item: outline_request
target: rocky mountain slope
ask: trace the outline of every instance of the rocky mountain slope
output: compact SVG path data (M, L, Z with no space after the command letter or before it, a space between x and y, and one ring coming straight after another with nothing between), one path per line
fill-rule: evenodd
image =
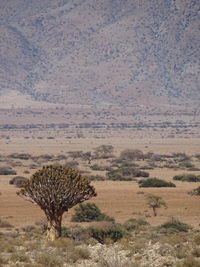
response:
M200 5L199 0L64 0L0 0L0 95L4 96L11 91L17 91L30 96L35 100L45 101L54 103L86 105L91 107L104 108L111 106L124 108L140 105L148 105L164 107L170 105L178 105L197 108L200 101L199 79L200 75L199 52L200 35L199 28L200 21L199 14Z

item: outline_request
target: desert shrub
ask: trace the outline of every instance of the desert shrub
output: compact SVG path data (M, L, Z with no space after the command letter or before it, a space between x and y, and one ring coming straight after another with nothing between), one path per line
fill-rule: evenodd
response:
M189 192L187 192L191 195L200 196L200 186L196 188Z
M70 161L66 163L66 166L73 168L78 168L76 167L80 164L76 161L74 160L72 161Z
M73 160L78 158L82 158L83 154L83 151L69 151L68 154L72 159L73 157Z
M121 174L125 176L140 177L149 177L149 173L144 171L139 170L131 167L124 167L119 169Z
M166 222L159 227L162 228L169 230L173 232L188 232L189 228L190 229L192 228L187 224L179 221L179 220L172 218L172 219Z
M149 173L144 171L142 171L133 167L123 167L121 168L116 169L118 170L114 170L107 172L106 176L111 180L121 180L130 181L134 179L136 177L148 177L149 175Z
M172 178L175 180L183 181L192 182L199 182L200 180L200 175L196 176L198 175L190 174L184 174L180 175L177 175Z
M200 234L196 234L198 235L194 236L194 240L195 244L200 245Z
M70 262L74 263L78 261L79 260L85 260L90 258L90 251L86 248L81 247L77 247L72 250L67 251L67 261Z
M60 238L59 238L53 241L49 241L48 244L51 247L53 247L61 249L66 249L64 250L74 247L74 241L68 238L62 238L64 237Z
M114 172L107 174L107 176L108 180L117 181L131 181L134 179L131 177L127 177L123 176L120 174L116 172Z
M192 162L185 161L185 162L180 163L180 167L187 168L191 168L195 167L194 164L190 163Z
M10 260L13 262L29 262L30 260L28 256L28 255L25 254L21 252L19 253L13 253L11 256Z
M138 219L135 218L127 220L124 224L124 228L125 226L126 230L131 231L138 229L141 227L146 226L150 225L149 224L148 222L142 219Z
M113 155L114 147L111 145L102 145L100 146L95 148L94 151L94 158L98 159L101 158L106 159L112 157L113 157Z
M111 167L107 166L101 166L97 164L95 164L89 167L93 170L100 171L110 171L113 169Z
M200 256L200 248L199 247L195 247L194 249L193 247L192 254L192 255L199 258Z
M182 153L173 153L172 156L174 158L180 162L183 161L189 161L190 160L190 156L186 155L188 154Z
M38 157L34 159L42 159L44 161L50 161L54 159L54 156L52 155L47 154L43 154Z
M149 178L144 180L138 181L139 185L139 187L176 187L176 185L174 183L165 181L157 178Z
M200 160L200 154L196 154L195 157Z
M81 241L85 243L90 239L91 239L91 235L89 230L86 228L82 228L81 226L77 226L76 224L76 226L68 228L66 227L62 227L62 237L66 237L76 241Z
M89 177L91 180L98 181L102 181L106 180L106 178L100 175L92 175Z
M3 265L8 263L8 260L3 258L4 257L0 256L0 266L5 266Z
M9 184L14 185L19 188L21 187L24 182L25 182L27 178L26 178L22 176L16 176L10 180L9 183Z
M26 160L30 159L31 157L31 155L26 153L12 153L14 154L10 154L9 157L17 159Z
M7 166L3 166L1 167L0 168L0 175L16 175L17 174L16 171L11 168L12 167Z
M0 228L13 228L14 226L8 222L6 221L4 221L0 219Z
M154 166L146 165L142 166L141 165L140 169L145 170L153 170L154 168Z
M191 256L187 257L186 260L185 258L183 262L179 263L178 263L176 267L200 267L200 261Z
M108 239L113 241L114 242L115 242L120 239L127 235L128 233L124 227L120 224L110 223L106 223L108 224L104 224L94 227L96 226L91 226L88 230L92 238L96 239L99 243L105 243Z
M67 156L63 154L60 154L56 156L55 160L66 160L67 158Z
M61 258L62 257L60 257L53 253L49 254L50 253L42 253L38 255L36 259L36 262L42 264L44 266L53 267L57 266L55 267L61 267L63 266L63 262Z
M22 231L27 232L31 232L36 229L36 227L32 225L27 225L29 226L24 226L22 229Z
M75 222L82 222L99 221L114 221L114 219L108 216L104 213L93 203L87 203L85 204L79 204L79 206L75 208L75 214L73 215L71 220Z
M120 155L120 158L127 160L139 160L143 159L144 161L144 156L143 152L137 149L125 149L127 150L123 150Z

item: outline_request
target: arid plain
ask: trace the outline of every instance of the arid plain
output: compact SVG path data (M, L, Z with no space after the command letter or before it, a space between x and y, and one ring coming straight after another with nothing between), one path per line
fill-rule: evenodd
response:
M116 221L123 222L130 218L142 218L148 221L153 225L158 225L173 216L178 219L194 226L198 226L200 218L199 197L189 195L188 192L200 185L200 183L173 181L172 176L189 172L200 176L200 170L192 171L184 169L168 168L163 167L161 168L156 167L148 171L151 177L155 177L174 182L177 186L174 188L139 188L137 181L93 181L92 183L95 187L98 195L90 201L94 202L107 214L114 217ZM84 138L68 139L63 138L47 139L36 139L12 138L8 140L6 139L0 139L0 154L5 156L14 153L27 153L33 156L37 156L47 154L56 156L59 155L66 155L70 151L91 151L101 145L113 145L115 155L119 156L120 152L125 149L139 149L144 153L152 152L158 154L184 153L192 157L199 153L200 145L200 139L179 139L175 138L171 139L129 139L125 138L95 139ZM22 199L16 195L17 188L9 183L10 179L15 176L5 175L0 175L0 192L2 193L0 197L0 217L19 228L26 225L33 225L44 217L43 212L36 206ZM158 217L152 216L152 210L147 207L145 195L151 193L159 195L166 201L168 209L161 208L158 212ZM29 177L39 168L43 165L49 164L50 162L40 163L40 167L29 168L31 164L30 160L17 160L18 162L13 169L15 169L18 175ZM91 170L89 165L85 161L81 161L79 165L80 169L85 171L86 177L89 170L90 174L106 174L103 172ZM63 225L71 224L70 219L74 211L72 209L64 216ZM200 168L200 161L195 157L193 159L196 169ZM106 165L106 159L92 162ZM65 164L65 161L57 159L54 163L58 163ZM28 170L30 174L23 174ZM5 161L0 163L5 166ZM8 160L6 165L10 165Z

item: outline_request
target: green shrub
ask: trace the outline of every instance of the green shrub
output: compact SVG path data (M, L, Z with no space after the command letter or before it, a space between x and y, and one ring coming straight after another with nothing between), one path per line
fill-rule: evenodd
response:
M17 159L26 160L30 159L31 157L31 155L26 153L12 153L14 154L10 154L9 157Z
M184 168L190 168L195 167L194 164L193 164L190 162L187 161L185 162L180 163L180 166Z
M89 178L94 181L102 181L106 180L106 178L100 175L91 175Z
M6 221L4 221L0 219L0 228L13 228L14 226L8 222Z
M63 265L63 263L60 257L59 257L55 254L43 253L39 255L38 256L36 259L37 263L43 264L43 266L53 267L57 266L55 267L62 267Z
M200 176L198 175L199 176L192 174L184 174L180 175L177 175L172 178L175 180L183 181L192 182L199 182L200 180Z
M95 227L93 226L89 228L88 229L89 232L92 238L96 239L98 242L102 243L102 244L106 242L107 239L111 240L114 242L122 238L126 235L128 234L126 230L121 224L110 223L105 224L107 225L103 224L99 227Z
M12 167L6 166L2 166L4 167L0 167L0 175L16 175L17 174L16 171L11 168Z
M125 227L127 231L130 231L138 229L141 227L149 225L150 224L146 221L142 219L136 219L135 218L127 220L124 224L124 228Z
M189 192L187 192L191 195L200 196L200 186L196 188Z
M148 177L149 175L149 173L144 171L142 171L133 167L128 167L130 166L126 167L118 168L117 170L113 170L106 173L108 174L106 174L109 180L113 180L130 181L134 179L136 177Z
M154 178L149 178L144 180L138 181L139 185L139 187L176 187L176 185L174 183L165 181L160 179Z
M170 230L173 232L188 232L189 228L190 229L192 228L187 224L179 221L179 220L172 218L172 219L166 222L159 227L162 228Z
M25 254L24 254L21 252L17 253L13 253L11 256L10 260L14 262L29 262L30 261L29 257Z
M80 164L76 161L74 160L69 162L68 162L65 164L69 167L74 168L78 168L76 167Z
M9 184L14 185L19 188L23 186L22 185L26 180L28 178L26 178L22 176L16 176L10 180L9 183Z
M93 170L100 171L110 171L113 169L111 167L107 166L101 166L97 164L95 164L89 167Z
M99 221L114 221L114 219L101 212L101 210L93 203L87 203L85 204L79 204L79 206L75 208L75 213L72 217L72 221L77 222L82 222Z

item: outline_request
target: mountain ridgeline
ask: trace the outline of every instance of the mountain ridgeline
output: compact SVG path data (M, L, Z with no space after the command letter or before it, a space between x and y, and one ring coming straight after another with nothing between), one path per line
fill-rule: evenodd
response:
M137 105L151 105L155 106L178 105L193 107L198 106L200 99L199 79L200 75L199 52L200 34L199 30L200 12L200 5L199 0L49 0L1 0L0 5L0 94L4 95L9 91L17 91L30 96L35 100L40 100L60 104L73 104L95 106L102 109L106 106L127 107Z

